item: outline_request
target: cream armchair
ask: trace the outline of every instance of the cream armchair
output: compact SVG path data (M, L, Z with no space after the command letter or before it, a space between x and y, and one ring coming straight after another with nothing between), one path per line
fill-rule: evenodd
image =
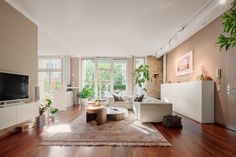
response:
M127 96L123 96L122 99L125 101L115 101L113 96L111 96L107 98L108 100L108 106L111 107L123 107L129 109L133 109L132 106L132 98Z

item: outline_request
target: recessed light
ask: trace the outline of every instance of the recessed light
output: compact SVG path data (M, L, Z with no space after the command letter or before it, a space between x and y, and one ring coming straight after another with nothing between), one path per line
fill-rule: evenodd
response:
M223 4L227 1L225 0L219 0L220 5L221 4Z

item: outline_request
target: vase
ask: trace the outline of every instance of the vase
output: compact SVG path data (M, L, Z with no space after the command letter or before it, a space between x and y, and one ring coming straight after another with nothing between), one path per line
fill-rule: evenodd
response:
M44 127L45 123L45 115L44 114L37 117L36 118L36 124L38 128L43 127Z
M55 115L57 114L50 114L50 119L51 121L55 121Z
M80 98L80 105L84 105L83 106L87 105L87 99L84 98Z

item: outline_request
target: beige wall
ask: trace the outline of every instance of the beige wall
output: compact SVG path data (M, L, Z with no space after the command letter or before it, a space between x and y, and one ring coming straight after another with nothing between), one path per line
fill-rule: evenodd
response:
M3 71L16 73L25 74L30 76L30 96L31 100L34 100L34 87L38 85L37 78L37 26L9 5L3 0L0 0L0 71Z
M216 83L217 85L221 83L221 89L226 88L226 84L230 82L226 80L229 76L227 73L233 74L236 78L236 73L234 67L236 67L235 61L236 57L236 52L234 48L227 53L223 51L220 52L217 44L216 46L217 38L223 30L222 21L220 17L219 17L203 29L194 35L189 39L182 44L167 55L167 81L178 82L178 81L183 82L193 80L200 76L201 72L201 66L204 65L207 69L210 75ZM215 121L222 124L228 125L232 125L236 126L235 122L232 121L234 118L236 122L236 114L230 113L231 108L227 102L227 96L225 92L217 92L215 89ZM193 57L194 71L192 75L181 76L177 77L175 71L176 58L177 58L190 51L193 51ZM217 68L222 68L222 77L221 81L216 79L215 72ZM234 64L229 69L228 63ZM226 58L235 58L230 60Z
M147 56L147 64L149 67L149 69L150 81L148 81L147 86L147 94L152 97L156 98L160 98L160 84L163 83L163 59L162 57L157 59L157 58L151 56ZM155 76L157 77L155 79L154 74L159 74Z

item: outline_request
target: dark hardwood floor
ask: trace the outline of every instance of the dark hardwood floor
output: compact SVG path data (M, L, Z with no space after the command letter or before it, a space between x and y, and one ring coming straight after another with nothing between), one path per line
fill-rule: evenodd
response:
M99 157L126 157L130 156L135 157L182 157L236 157L236 132L231 131L222 127L219 125L203 125L189 119L182 117L183 125L183 129L168 129L164 128L161 124L154 124L157 129L162 133L173 146L171 147L113 147L109 146L91 147L63 146L65 147L57 146L39 146L38 144L41 139L43 128L39 129L33 128L28 131L21 133L16 134L0 139L0 156L3 157L50 157L71 157L75 156L88 157L94 156ZM81 111L81 107L73 107L64 112L59 113L56 118L56 124L71 122L74 119L79 115Z

